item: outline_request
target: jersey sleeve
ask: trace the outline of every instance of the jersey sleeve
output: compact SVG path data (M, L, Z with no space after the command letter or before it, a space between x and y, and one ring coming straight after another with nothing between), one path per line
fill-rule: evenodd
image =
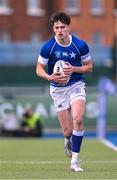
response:
M48 61L48 59L44 58L40 55L39 55L38 59L38 63L40 63L44 65L47 65Z
M88 45L83 41L80 48L81 57L81 61L84 62L89 61L87 60L91 60L91 54L90 54Z
M46 65L48 62L50 53L49 49L46 44L42 47L40 54L38 58L38 62L44 65Z

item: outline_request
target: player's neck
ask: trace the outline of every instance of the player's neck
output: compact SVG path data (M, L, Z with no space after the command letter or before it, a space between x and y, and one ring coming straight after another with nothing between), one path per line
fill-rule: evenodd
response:
M63 45L67 45L71 42L70 41L69 39L63 39L59 40L59 43Z
M70 36L68 36L62 39L58 39L56 36L56 41L61 45L66 46L70 44L71 43L71 39Z

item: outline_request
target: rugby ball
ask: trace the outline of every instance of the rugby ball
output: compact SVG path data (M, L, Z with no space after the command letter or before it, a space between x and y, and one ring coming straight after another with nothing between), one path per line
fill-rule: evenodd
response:
M53 73L55 74L59 73L57 74L63 74L64 76L64 72L65 62L66 61L60 60L56 62L54 66Z
M62 60L58 60L55 64L53 70L54 75L55 74L59 74L64 75L64 69L67 65L68 66L66 62ZM69 75L68 78L67 83L69 81L70 77Z

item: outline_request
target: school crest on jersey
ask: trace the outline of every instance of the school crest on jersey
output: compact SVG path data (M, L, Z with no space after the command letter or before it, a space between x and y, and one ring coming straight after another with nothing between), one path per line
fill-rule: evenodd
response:
M53 52L55 53L55 57L57 58L61 58L61 53L62 52L58 51Z

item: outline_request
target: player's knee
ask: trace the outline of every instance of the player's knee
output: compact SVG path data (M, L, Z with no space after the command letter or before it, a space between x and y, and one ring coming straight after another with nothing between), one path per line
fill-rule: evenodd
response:
M81 127L83 123L83 118L79 116L80 117L74 117L73 122L73 126L76 127Z
M72 134L72 129L65 128L64 131L64 136L66 137L70 137Z

